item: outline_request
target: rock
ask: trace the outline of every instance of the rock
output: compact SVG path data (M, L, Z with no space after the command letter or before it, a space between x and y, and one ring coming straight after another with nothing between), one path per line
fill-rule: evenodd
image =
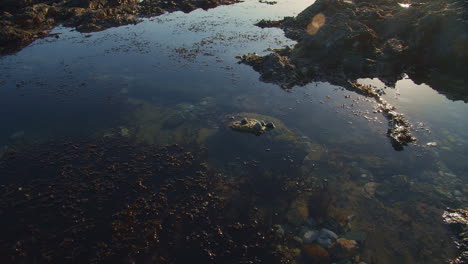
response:
M130 130L128 128L124 127L120 127L120 135L123 137L129 137L130 135Z
M302 253L305 257L311 261L313 261L319 263L329 263L330 261L330 255L326 249L319 245L315 244L306 244L302 246Z
M339 259L343 259L350 258L354 256L358 253L358 245L356 241L343 238L338 238L340 239L337 239L333 246L330 250L330 252L333 256L335 258Z
M336 241L338 237L333 231L323 228L322 228L316 240L317 240L317 243L324 247L328 248L329 247Z
M279 27L285 31L286 36L299 42L293 49L287 48L262 57L257 56L251 65L262 74L261 80L280 84L287 83L288 87L321 79L338 84L364 76L377 77L389 86L393 86L405 72L413 79L417 79L419 83L427 83L431 86L459 99L467 100L467 91L458 85L449 85L442 80L450 80L441 76L447 74L458 80L465 80L464 70L468 62L468 52L465 48L468 43L468 31L466 30L468 10L464 1L448 0L419 1L408 8L404 8L395 1L373 1L367 0L345 1L318 0L294 18L286 18L281 21L260 21L257 25L261 27ZM435 74L433 69L441 73Z
M296 236L295 236L292 238L293 240L296 244L296 246L302 246L303 242L303 241L300 237Z
M344 238L345 238L349 240L361 241L361 242L366 240L367 236L367 233L363 231L353 231L346 233L341 236Z
M293 85L287 84L292 82L291 79L299 79L299 74L296 70L296 67L287 56L284 56L278 53L272 53L261 58L258 54L250 54L242 56L240 62L246 64L250 65L258 71L262 73L262 80L270 82L276 82L284 84L285 89L289 88Z
M450 228L457 236L458 241L455 242L458 246L459 256L455 259L448 262L453 264L460 263L468 263L468 211L463 209L447 209L442 216L444 223L448 225Z
M295 258L299 257L301 253L301 249L299 248L295 248L291 249L292 256Z
M123 5L135 4L139 2L138 0L70 0L67 4L71 7L77 7L93 9L98 9L110 7L117 7Z
M314 228L318 225L317 224L313 218L309 217L306 222L307 226L310 228Z
M272 129L276 128L277 127L273 124L275 123L270 122L266 124L266 127Z
M233 121L227 125L232 129L238 131L250 133L254 134L259 135L263 134L266 130L267 126L263 125L262 122L256 119L250 118L243 118L242 120L238 121Z
M376 182L369 182L365 184L363 188L366 194L370 196L368 197L373 197L375 195L376 189L378 185Z
M172 12L180 10L187 12L199 8L212 8L220 5L237 3L237 0L203 0L167 1L116 0L2 0L0 3L0 10L5 12L0 12L0 54L13 53L28 45L36 39L49 36L47 31L60 24L69 27L73 27L81 32L90 32L103 30L112 27L137 23L143 20L138 17L145 17L161 15L166 11Z
M275 231L276 236L280 238L283 238L285 234L285 232L284 228L280 225L274 225L273 227Z
M452 230L456 233L458 233L463 232L467 227L468 229L468 211L463 209L448 209L443 213L442 217L445 224L449 225Z
M416 83L425 83L454 100L468 100L468 91L461 83L465 83L467 78L464 71L468 66L468 49L464 48L468 45L468 10L464 1L448 0L419 1L408 8L404 8L395 1L373 1L367 0L345 1L317 0L296 17L274 22L260 21L259 26L263 27L274 26L283 29L286 36L299 42L294 47L275 51L262 57L258 55L246 57L242 62L250 65L261 74L260 80L275 83L286 89L291 87L321 80L355 91L349 81L364 77L378 78L388 86L394 86L406 73ZM388 114L389 126L387 134L395 149L400 150L417 139L412 132L412 126L401 114L395 115ZM378 110L385 114L394 108L387 105L378 93L363 93L373 98L385 108Z
M293 226L298 226L304 223L307 219L309 217L308 202L306 199L302 198L298 198L298 199L292 202L286 216L286 218L290 224L295 225Z
M344 232L343 227L337 219L332 217L327 217L323 222L321 225L322 228L325 229L332 231L334 233L340 233Z
M393 175L377 186L375 193L378 197L383 199L387 201L394 202L404 199L410 194L411 185L406 175Z
M389 123L390 123L390 128L389 128L387 133L390 138L391 138L392 144L396 150L402 150L404 146L408 144L409 143L416 141L416 138L412 136L410 129L411 125L409 123L405 122L403 125L399 123L396 119L391 119Z
M261 133L262 130L264 130L264 126L259 122L258 121L253 125L253 129L258 133Z
M314 230L310 230L306 232L305 232L303 236L303 243L307 244L311 244L317 239L319 235L319 231Z

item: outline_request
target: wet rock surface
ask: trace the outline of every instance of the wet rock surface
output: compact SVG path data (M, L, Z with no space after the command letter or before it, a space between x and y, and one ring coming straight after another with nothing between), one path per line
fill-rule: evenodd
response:
M64 26L76 28L79 32L91 32L100 31L112 27L130 24L134 24L140 22L142 17L148 17L157 16L167 12L179 11L188 12L192 11L198 8L208 9L213 8L219 5L232 4L238 2L237 0L178 0L168 1L146 0L142 1L136 0L35 0L33 1L2 1L0 4L0 55L17 52L29 44L36 39L49 36L48 31L59 24L63 24Z
M402 150L404 146L412 142L416 141L416 137L414 137L411 131L413 127L403 114L395 112L395 107L387 102L382 98L380 93L373 87L369 85L363 85L356 82L351 82L349 88L356 92L365 96L373 98L378 104L378 112L382 113L389 121L389 128L387 134L391 140L393 147L397 150Z
M261 27L279 27L284 30L287 37L299 41L293 49L278 50L271 54L251 60L243 60L243 62L251 65L262 74L262 79L268 82L283 83L287 81L270 75L271 68L260 67L264 62L273 60L279 56L293 65L284 70L288 72L291 68L296 68L296 74L289 74L288 83L300 85L315 80L324 80L341 86L349 80L365 77L377 77L391 87L406 73L417 83L425 83L452 98L467 101L467 90L459 85L459 80L466 80L463 69L467 68L468 54L462 47L467 45L468 35L467 9L465 2L452 0L420 1L412 1L407 7L395 1L380 1L358 0L354 1L326 0L318 0L295 18L288 17L281 21L260 21L257 25Z
M451 264L464 263L468 263L468 211L463 209L448 209L443 213L442 217L444 221L457 236L457 239L456 243L459 250L459 256L455 259L450 261Z
M255 134L256 135L260 135L264 133L268 130L274 129L275 127L274 123L270 122L266 123L265 121L252 118L248 118L244 117L242 120L238 121L234 121L228 124L229 127L234 130L237 131Z
M318 0L295 18L288 17L280 21L260 21L257 25L261 27L278 27L284 30L286 36L299 42L294 48L279 49L265 56L250 54L240 57L240 62L250 65L261 74L261 81L276 83L285 89L315 81L326 81L375 99L384 115L389 121L388 135L395 149L402 150L404 146L416 140L411 131L412 126L402 114L396 113L394 107L385 102L372 87L360 85L355 82L358 78L378 78L390 88L406 74L417 83L425 83L452 99L468 101L468 92L462 84L467 81L463 69L467 69L468 53L459 48L468 44L468 27L466 2L447 0L441 0L426 2L414 1L408 6L401 5L394 1L376 1L360 0L354 1Z

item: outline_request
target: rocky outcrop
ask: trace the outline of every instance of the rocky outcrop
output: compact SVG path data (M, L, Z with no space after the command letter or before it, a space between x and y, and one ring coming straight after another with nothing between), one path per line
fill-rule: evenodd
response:
M318 0L294 18L289 17L281 21L260 21L257 25L261 27L279 27L284 30L286 36L299 42L294 48L286 48L264 56L253 54L242 56L240 62L250 65L261 74L262 81L280 84L282 88L290 88L296 85L302 85L312 81L326 81L375 99L379 106L379 110L389 121L388 135L395 149L400 150L406 145L416 140L411 131L412 126L402 114L395 112L395 108L384 101L372 87L360 85L353 80L360 78L378 78L388 86L392 86L406 74L417 83L423 82L444 93L450 98L468 101L468 91L463 84L468 80L464 70L468 67L468 50L461 48L468 46L468 10L465 3L456 0L412 1L412 5L403 5L391 0L356 0L352 1L342 0Z
M232 129L237 131L255 134L256 135L260 135L267 131L275 128L275 125L271 122L266 123L265 121L251 118L243 118L243 119L239 121L235 121L231 122L228 126Z
M257 54L248 54L240 57L242 63L248 64L253 66L255 70L261 73L261 79L267 82L273 81L280 84L282 88L291 88L295 84L300 81L301 77L294 64L293 64L288 56L284 56L279 53L273 53L262 57Z
M452 230L457 236L457 240L456 243L459 249L459 254L458 258L450 261L451 264L468 263L468 211L463 209L447 209L442 216L444 221Z
M468 44L468 9L465 2L453 0L414 1L408 6L400 5L397 1L385 0L374 1L366 0L343 1L339 0L318 0L295 18L286 18L281 21L259 21L258 27L279 27L283 29L287 37L299 41L293 50L276 51L279 55L288 57L291 64L293 64L301 77L298 81L293 74L289 81L299 85L319 78L339 85L349 80L366 77L378 77L391 87L406 73L417 83L423 82L444 93L450 98L468 100L468 91L460 84L460 80L466 81L464 70L468 65L468 52L465 48ZM277 78L270 78L263 72L269 72L261 68L262 78L268 82L277 82ZM272 56L267 54L265 60Z
M140 17L148 17L160 15L166 12L180 11L189 12L198 8L208 9L221 5L236 3L239 0L178 0L166 1L146 0L142 1L138 0L17 0L5 0L0 2L0 55L16 52L38 38L51 36L46 32L59 24L75 28L81 32L89 32L100 31L112 27L136 23L140 22Z

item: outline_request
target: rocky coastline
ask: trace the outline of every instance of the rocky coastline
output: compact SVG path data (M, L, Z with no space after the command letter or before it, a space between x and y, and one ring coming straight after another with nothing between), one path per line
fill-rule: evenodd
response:
M466 82L464 71L467 67L468 53L462 47L468 45L468 25L466 3L449 0L437 0L428 2L414 1L410 4L401 4L396 1L386 0L373 1L365 0L346 1L338 0L318 0L296 17L287 17L280 21L261 21L256 24L260 27L274 27L281 28L287 37L298 42L293 48L276 49L268 55L248 54L240 57L240 63L251 65L261 76L261 81L278 84L285 90L297 85L301 86L314 81L327 81L376 100L382 113L389 121L388 135L395 149L400 150L406 145L416 140L411 131L411 125L402 114L396 113L394 107L385 102L372 88L358 84L356 80L360 78L378 78L390 87L394 87L396 82L407 75L417 83L425 83L444 94L450 99L468 101L468 93L459 82Z
M15 53L32 43L35 39L51 36L48 31L61 24L67 27L71 27L82 33L100 31L112 27L139 23L141 18L157 16L167 12L182 11L187 13L199 8L208 9L216 6L236 3L239 0L174 0L170 1L138 0L17 0L8 0L0 2L0 55Z
M460 88L459 81L467 79L464 73L468 60L468 53L465 48L468 43L468 15L466 2L450 0L414 1L410 4L401 4L396 1L388 0L371 1L367 0L344 1L340 0L318 0L296 17L287 17L280 21L258 21L257 27L277 27L282 29L287 37L298 42L294 48L279 49L265 56L243 58L242 62L251 65L261 73L263 81L278 83L287 88L317 80L323 80L347 87L348 80L367 77L380 79L388 86L392 86L406 74L417 83L425 83L454 100L468 101L466 89Z

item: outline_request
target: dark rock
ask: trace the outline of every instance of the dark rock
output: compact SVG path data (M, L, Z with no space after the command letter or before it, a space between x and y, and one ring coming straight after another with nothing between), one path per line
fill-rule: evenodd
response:
M330 255L326 249L321 246L317 244L304 244L302 248L302 254L309 260L314 262L312 263L330 263Z
M322 246L327 248L332 246L332 245L338 238L338 236L332 231L325 228L322 228L319 233L317 238L316 239L318 244L319 244Z
M330 252L335 259L345 259L350 258L354 256L358 253L358 245L356 241L343 238L338 238L340 239L337 239L333 246L330 250Z
M35 39L48 36L47 31L59 24L75 28L81 32L89 32L100 31L112 27L137 23L141 21L138 17L145 17L161 15L166 11L179 11L189 12L197 8L211 8L219 5L232 4L239 0L184 0L170 1L106 0L4 0L0 2L0 10L5 12L0 13L0 54L13 53L28 45Z
M468 101L468 91L455 82L451 84L451 79L467 81L464 71L468 65L468 52L466 48L468 41L468 9L463 1L452 0L416 1L408 8L401 7L396 1L380 1L360 0L352 1L326 0L318 0L294 18L286 18L281 21L260 21L257 25L261 27L279 27L283 29L287 37L299 41L294 49L275 52L289 58L288 65L294 65L285 69L290 79L272 76L266 66L254 68L262 74L262 80L281 84L288 83L290 88L293 84L303 84L320 78L339 85L349 80L365 77L373 78L377 77L392 87L405 73L418 83L423 82L453 98ZM257 58L257 61L272 59L272 55L267 55L263 58ZM296 68L297 76L291 73L292 68Z
M448 209L443 213L442 217L444 221L457 236L456 244L458 245L459 255L456 259L450 261L451 264L468 263L468 211L463 209Z
M303 235L303 243L307 244L311 244L316 241L320 234L320 231L316 230L307 230Z
M243 120L237 121L233 121L228 124L229 127L234 130L242 132L251 133L256 135L260 135L264 133L266 129L266 127L261 124L261 122L256 119L250 118L251 119L245 118L241 119Z
M266 127L272 129L276 128L277 127L273 124L275 123L270 122L266 124Z
M377 186L376 191L376 195L380 198L386 201L393 202L399 201L405 199L409 195L410 191L411 185L406 175L393 175Z

